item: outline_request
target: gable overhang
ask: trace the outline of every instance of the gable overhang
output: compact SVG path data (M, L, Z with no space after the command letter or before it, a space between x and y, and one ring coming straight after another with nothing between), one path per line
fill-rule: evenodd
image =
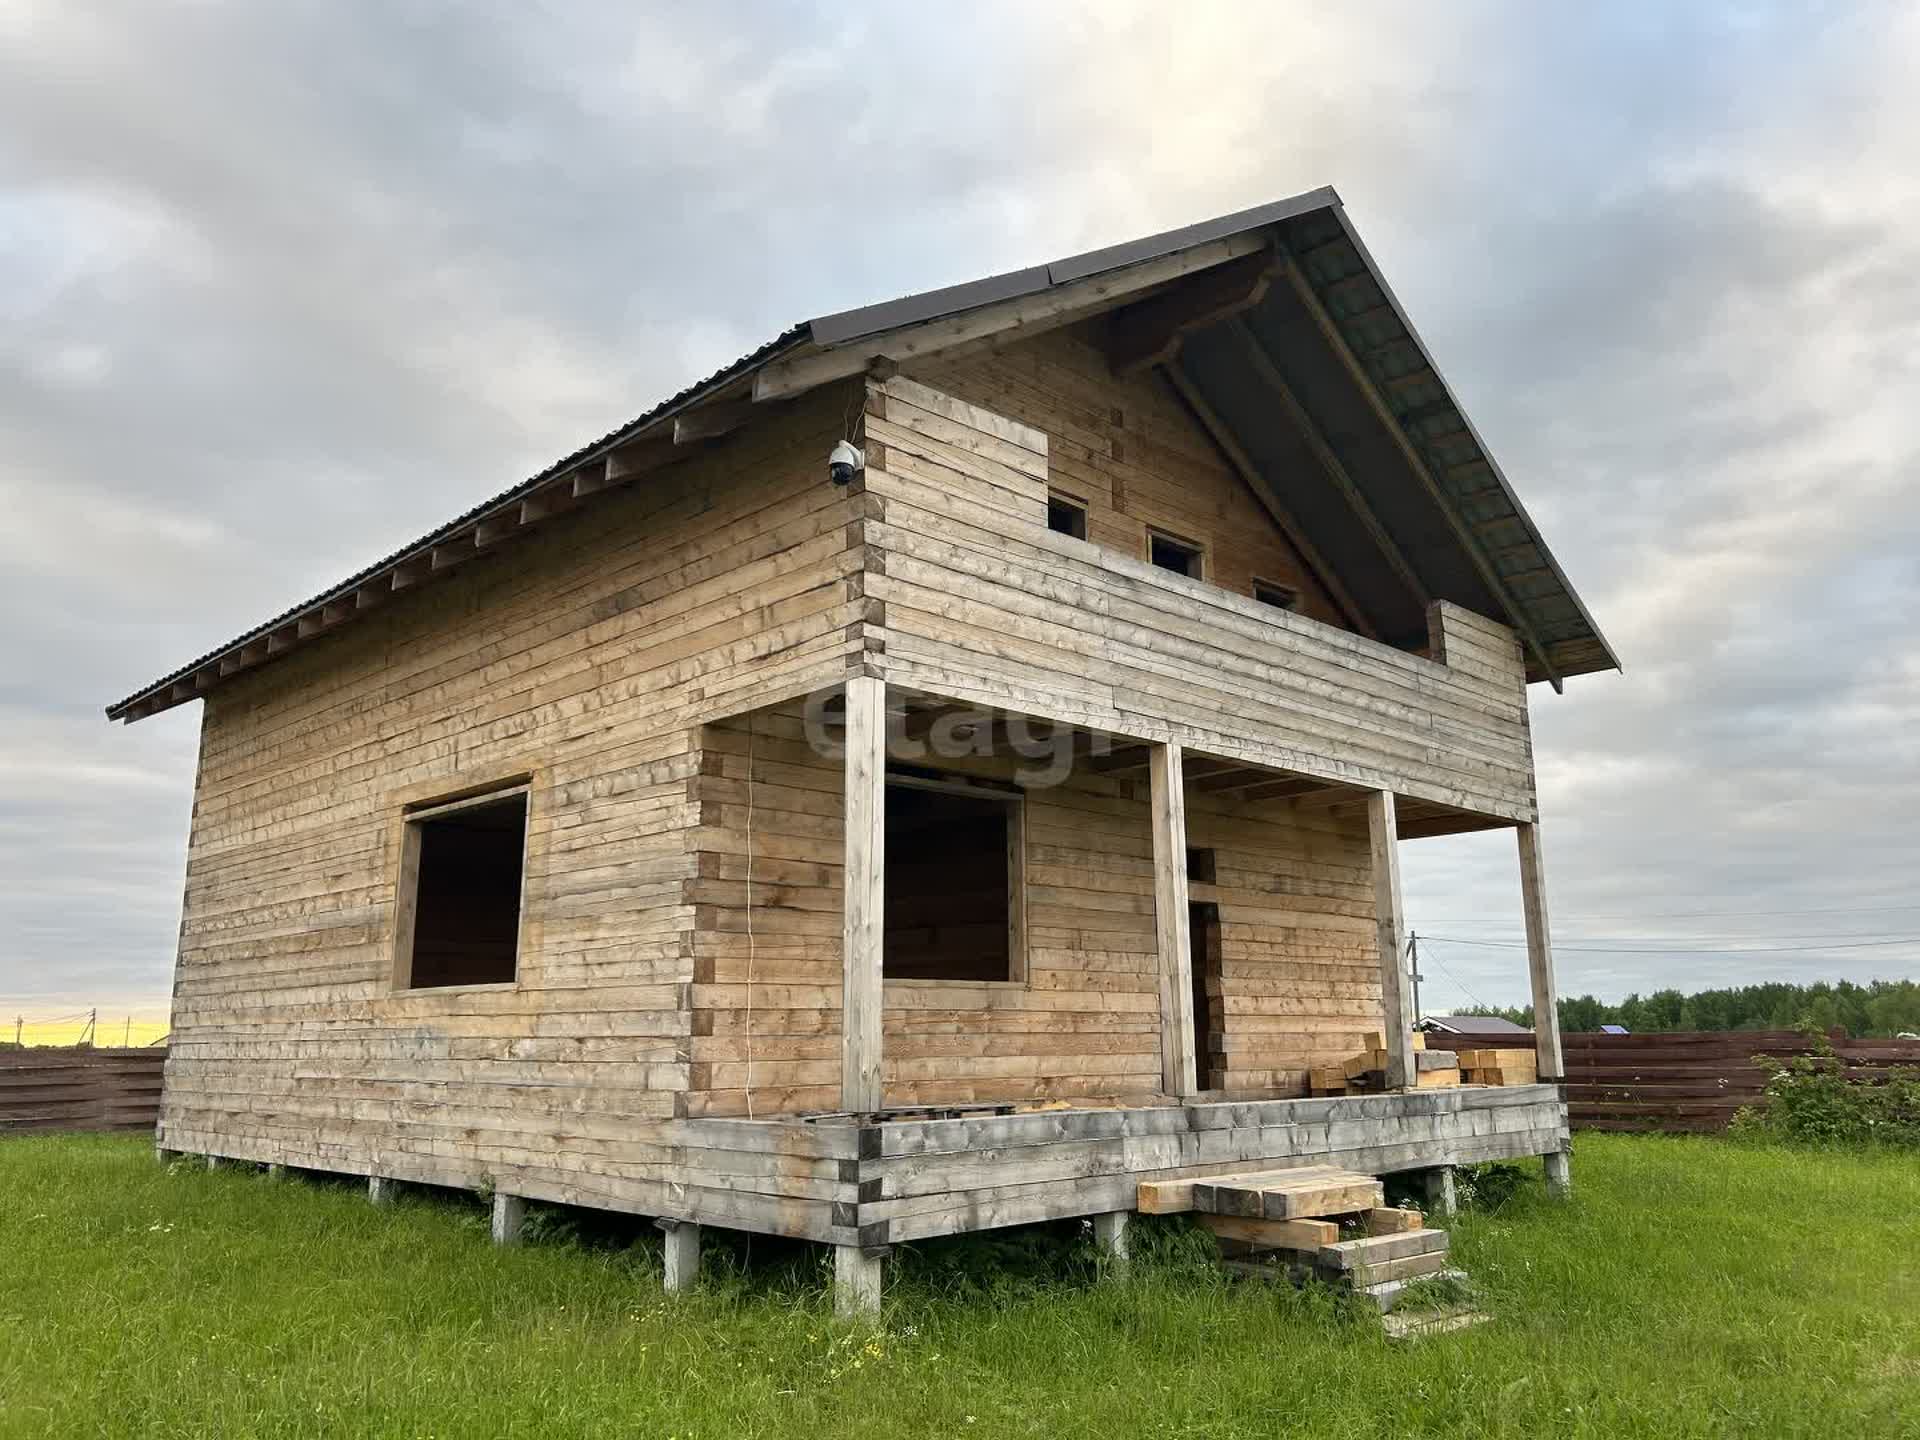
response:
M1183 396L1362 630L1412 648L1424 643L1429 603L1448 599L1515 628L1534 681L1618 667L1616 658L1441 375L1329 187L1267 205L1053 263L811 319L389 556L106 708L109 718L130 722L201 696L228 679L314 642L401 595L501 549L545 523L688 458L773 405L869 370L1017 344L1045 330L1084 323L1104 328L1116 370L1150 369Z

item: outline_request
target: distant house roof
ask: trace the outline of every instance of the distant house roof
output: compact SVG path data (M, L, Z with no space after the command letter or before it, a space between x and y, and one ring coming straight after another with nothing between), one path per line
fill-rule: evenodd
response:
M1330 187L1064 260L805 321L547 468L348 578L107 707L108 718L131 721L199 697L233 675L267 663L476 558L496 552L545 521L692 454L772 403L865 371L876 361L910 363L965 345L989 344L1110 313L1148 338L1135 360L1162 366L1190 406L1209 415L1257 471L1283 476L1293 519L1364 609L1366 624L1391 644L1423 644L1428 602L1445 598L1514 627L1533 681L1614 668L1620 664L1433 362ZM1190 314L1170 329L1167 310Z
M1603 1024L1599 1027L1601 1033L1625 1035L1631 1033L1626 1026L1614 1024Z
M1531 1036L1533 1032L1529 1029L1499 1017L1468 1015L1429 1016L1422 1023L1422 1029L1447 1034L1495 1035L1506 1034Z

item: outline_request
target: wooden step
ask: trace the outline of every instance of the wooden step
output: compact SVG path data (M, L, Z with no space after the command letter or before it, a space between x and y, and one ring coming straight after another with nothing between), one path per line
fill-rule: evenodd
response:
M1302 1171L1278 1171L1232 1176L1208 1177L1193 1182L1191 1203L1194 1210L1213 1214L1276 1220L1284 1220L1347 1214L1384 1207L1384 1187L1376 1178L1362 1174L1325 1168L1313 1173Z
M1167 1180L1138 1182L1135 1205L1140 1213L1151 1214L1185 1213L1194 1210L1193 1191L1195 1186L1202 1183L1222 1185L1280 1175L1302 1179L1352 1173L1327 1165L1307 1165L1284 1170L1240 1171Z
M1417 1255L1445 1254L1450 1246L1446 1230L1423 1229L1369 1236L1322 1246L1316 1253L1317 1263L1328 1269L1346 1270Z
M1452 1332L1489 1322L1492 1316L1470 1306L1462 1305L1429 1310L1413 1310L1386 1314L1381 1317L1383 1328L1389 1339L1411 1341Z

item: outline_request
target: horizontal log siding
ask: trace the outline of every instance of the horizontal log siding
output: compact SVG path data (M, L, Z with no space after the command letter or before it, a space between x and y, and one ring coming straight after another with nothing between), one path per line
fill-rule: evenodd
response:
M888 1105L1037 1100L1134 1104L1158 1099L1160 1065L1151 830L1145 780L1099 775L1082 766L1065 783L1026 789L1027 981L1015 984L891 981L885 985L883 1071ZM750 792L747 719L707 726L693 794L700 816L690 1114L754 1116L838 1108L840 1069L842 765L810 743L802 710L792 707L752 716ZM1189 794L1189 843L1214 849L1218 883L1193 886L1193 899L1219 904L1222 946L1212 1061L1220 1087L1238 1094L1304 1094L1307 1067L1349 1057L1382 1018L1365 821L1274 800L1257 805ZM1012 757L927 762L1002 780L1017 774ZM753 881L749 916L747 874L750 811Z
M1087 504L1088 541L1129 557L1146 558L1149 526L1202 545L1207 580L1249 597L1256 579L1296 590L1300 613L1329 624L1346 625L1336 606L1268 512L1157 370L1123 380L1114 378L1095 335L1075 326L1003 350L930 364L914 372L925 384L1046 433L1052 487ZM1273 477L1284 494L1287 477Z
M1004 444L986 428L1011 422L985 415L969 433L947 419L925 424L931 401L915 386L909 404L894 381L870 390L866 594L883 605L872 630L884 653L873 661L890 684L1080 723L1134 738L1175 740L1188 748L1517 821L1534 819L1534 787L1522 662L1512 631L1453 605L1434 607L1435 649L1460 661L1455 666L1407 653L1045 529L1044 486L1026 494L983 482L979 451Z
M694 916L697 730L704 718L745 708L742 697L837 682L859 644L858 500L825 484L823 458L842 427L847 394L808 400L538 533L286 660L240 677L207 698L160 1136L168 1148L447 1184L472 1184L486 1174L518 1194L674 1214L705 1189L714 1221L752 1206L726 1197L774 1183L743 1180L724 1152L687 1159L674 1147L689 1076ZM519 979L513 986L395 993L391 957L401 805L491 778L532 773ZM831 1174L781 1211L787 1229L826 1233Z

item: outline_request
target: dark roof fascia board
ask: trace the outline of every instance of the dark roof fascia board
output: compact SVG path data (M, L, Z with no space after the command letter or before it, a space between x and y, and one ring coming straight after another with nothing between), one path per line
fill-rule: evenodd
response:
M1621 662L1545 541L1541 531L1527 511L1434 358L1431 351L1340 204L1335 204L1331 213L1418 351L1485 461L1487 468L1539 551L1546 564L1616 670L1623 669Z
M136 715L128 714L137 706L165 695L175 687L213 666L216 680L226 678L217 672L221 661L237 657L242 650L282 627L345 601L371 581L391 573L409 561L430 555L434 547L522 501L552 482L603 459L682 412L719 392L769 361L805 343L809 337L805 324L792 328L701 381L687 387L631 421L557 461L534 476L494 496L304 602L295 605L104 709L108 720L134 720L195 697L171 698ZM271 655L239 668L251 669L279 655Z
M1322 187L1290 198L1114 246L1100 248L1054 262L959 285L940 288L815 318L806 327L815 343L828 348L871 335L937 319L982 305L1018 298L1206 243L1279 223L1316 210L1339 208L1339 198L1333 187Z

